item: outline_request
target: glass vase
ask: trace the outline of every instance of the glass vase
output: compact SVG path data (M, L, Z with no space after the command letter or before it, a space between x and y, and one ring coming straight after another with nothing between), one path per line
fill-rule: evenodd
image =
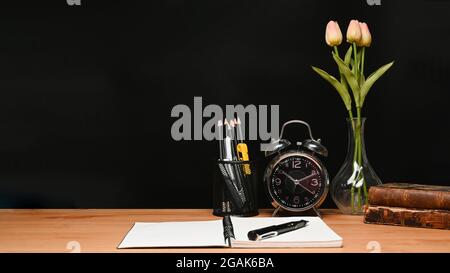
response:
M347 155L341 168L331 183L331 196L341 212L345 214L353 214L358 215L364 213L364 206L368 205L368 191L371 186L382 184L369 162L366 152L364 137L364 133L366 118L357 118L351 119L347 118L348 134L348 146Z

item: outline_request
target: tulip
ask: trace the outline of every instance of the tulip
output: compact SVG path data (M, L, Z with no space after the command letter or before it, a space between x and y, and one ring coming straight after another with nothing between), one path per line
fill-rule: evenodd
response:
M361 31L361 39L357 44L358 46L365 47L370 47L372 41L372 37L367 24L365 23L359 23L359 24Z
M339 26L337 22L331 21L327 24L326 29L325 38L327 45L331 46L329 47L339 46L342 42L343 37Z
M356 20L351 20L347 32L347 42L352 43L358 43L361 39L362 35L360 26L358 21Z

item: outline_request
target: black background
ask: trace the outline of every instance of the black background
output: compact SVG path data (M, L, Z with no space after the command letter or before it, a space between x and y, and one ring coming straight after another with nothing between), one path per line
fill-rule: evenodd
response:
M114 208L210 207L212 194L210 160L217 156L217 143L203 141L177 142L171 139L170 130L175 119L170 117L172 107L178 104L193 106L193 96L202 96L204 104L280 105L281 120L302 119L310 122L315 136L321 138L330 151L326 164L333 178L345 158L347 142L346 111L336 92L310 69L312 64L336 74L336 68L324 39L325 24L331 19L338 20L344 33L351 18L369 23L375 41L367 54L367 72L393 60L397 61L393 69L377 82L367 99L363 114L367 116L366 141L368 157L383 182L400 181L448 185L450 180L449 142L450 60L450 1L400 0L381 0L382 6L369 6L365 0L345 1L306 0L240 1L95 1L81 0L81 6L68 6L65 0L5 3L0 9L0 207ZM302 138L305 132L296 132L294 138ZM334 206L329 197L324 206ZM253 157L262 157L254 148Z

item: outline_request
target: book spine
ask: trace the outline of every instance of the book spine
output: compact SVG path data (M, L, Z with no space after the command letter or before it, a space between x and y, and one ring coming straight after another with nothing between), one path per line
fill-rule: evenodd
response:
M450 210L450 192L438 191L430 191L410 189L391 188L375 187L370 187L369 192L368 201L370 205L393 207L400 207L422 209Z
M365 208L364 221L366 223L379 224L425 228L444 229L450 229L450 211L440 210L424 210L401 208L392 207L374 206L371 205Z

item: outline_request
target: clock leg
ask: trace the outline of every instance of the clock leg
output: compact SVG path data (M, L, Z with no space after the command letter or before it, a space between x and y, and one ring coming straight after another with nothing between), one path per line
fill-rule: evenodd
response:
M317 215L319 217L322 219L322 216L318 209L315 207L312 208L313 210Z
M281 208L281 206L280 206L276 208L272 214L272 217L275 217Z

